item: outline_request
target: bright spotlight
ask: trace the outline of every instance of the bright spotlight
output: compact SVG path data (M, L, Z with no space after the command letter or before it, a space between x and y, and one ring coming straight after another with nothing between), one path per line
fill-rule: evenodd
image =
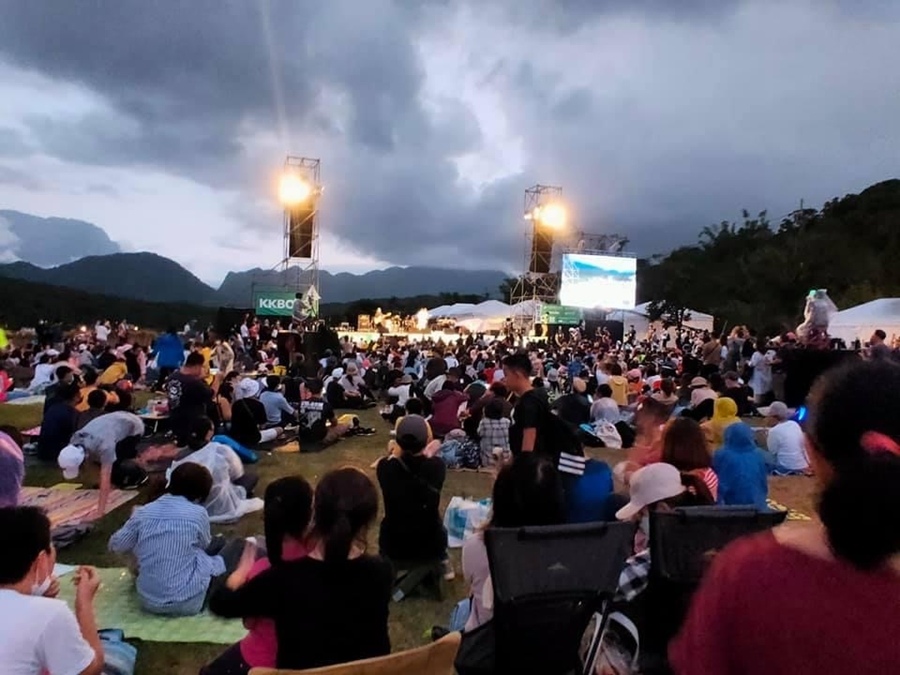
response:
M526 218L533 220L551 229L560 229L564 227L567 220L567 216L565 208L561 204L555 203L551 203L546 205L536 207Z
M286 207L295 206L307 200L312 195L312 189L309 183L296 174L292 173L286 173L281 178L279 188L279 198L282 204Z

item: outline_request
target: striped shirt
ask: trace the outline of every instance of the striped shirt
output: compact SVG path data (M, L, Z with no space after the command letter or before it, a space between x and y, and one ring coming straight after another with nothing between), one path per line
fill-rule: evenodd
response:
M206 593L211 578L225 573L225 565L221 556L209 556L204 550L211 544L210 522L206 509L201 505L192 503L183 497L166 494L150 504L136 509L125 525L112 536L109 543L110 550L117 553L133 553L137 559L139 570L136 587L146 607L162 610Z

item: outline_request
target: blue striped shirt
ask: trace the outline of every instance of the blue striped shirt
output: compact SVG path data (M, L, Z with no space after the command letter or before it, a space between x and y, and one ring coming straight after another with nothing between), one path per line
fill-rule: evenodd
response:
M133 553L137 559L139 570L136 587L146 607L162 610L206 593L211 578L225 573L225 565L221 556L210 556L204 551L211 543L210 521L206 510L202 505L192 503L183 497L166 494L150 504L137 508L122 528L113 534L109 542L110 550L117 553Z

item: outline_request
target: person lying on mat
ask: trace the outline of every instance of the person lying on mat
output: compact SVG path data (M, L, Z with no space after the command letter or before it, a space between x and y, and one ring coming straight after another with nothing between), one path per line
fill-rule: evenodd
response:
M97 512L99 516L105 515L112 484L120 488L137 487L146 480L146 473L134 463L138 444L144 433L143 421L132 413L117 411L98 417L73 434L69 444L59 453L58 462L65 480L72 480L78 477L82 464L87 456L100 464L100 491Z
M213 579L236 567L244 547L243 539L227 543L211 536L208 512L202 505L207 499L213 484L212 477L206 467L187 461L172 472L167 494L144 506L136 507L128 521L109 540L109 550L115 553L132 555L137 569L136 587L142 609L153 614L173 616L192 616L202 610Z
M188 447L192 452L172 465L170 473L183 463L190 462L204 466L213 477L213 485L209 496L204 505L210 517L211 522L222 523L235 522L246 514L259 510L262 506L261 500L253 499L253 491L260 477L251 470L245 468L240 458L232 448L224 444L213 441L214 430L212 421L205 416L194 420L187 441Z
M297 669L314 668L389 654L388 613L393 577L391 565L381 558L366 553L367 533L378 513L378 493L372 481L357 468L348 467L328 472L317 484L314 499L314 526L310 537L316 544L306 558L277 565L246 581L255 561L245 555L235 572L210 597L210 611L226 618L262 617L274 619L277 639L277 667Z
M247 575L248 581L272 567L281 567L286 563L306 557L312 546L308 534L312 513L313 489L305 479L298 475L282 477L270 483L265 492L264 527L268 555L257 560ZM277 661L277 641L274 623L269 619L248 619L244 622L249 631L243 640L227 649L214 661L201 669L200 675L231 675L246 674L253 668L275 668Z
M94 568L81 567L74 574L76 589L73 613L64 601L56 599L60 583L52 576L56 555L51 540L49 519L42 510L34 507L0 507L0 604L0 671L5 675L99 675L103 672L104 656L95 618L94 599L101 582Z

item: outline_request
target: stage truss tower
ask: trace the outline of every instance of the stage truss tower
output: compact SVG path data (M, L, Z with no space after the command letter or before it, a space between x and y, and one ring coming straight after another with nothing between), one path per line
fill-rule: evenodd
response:
M319 210L318 205L322 190L320 167L320 159L315 159L288 155L285 161L283 175L295 175L309 186L309 196L307 202L298 206L284 205L283 226L283 258L280 265L285 284L291 287L298 293L305 293L312 287L318 294L319 282ZM296 246L292 246L292 232L308 220L311 225L310 240L303 251L297 250Z
M541 305L545 303L555 303L558 297L559 271L553 272L554 263L553 248L555 240L551 240L549 247L541 245L541 236L538 229L543 225L534 215L550 204L560 204L562 199L562 187L538 184L525 190L523 213L530 224L525 236L523 274L518 278L511 294L511 304L515 306L526 301L531 301L529 311L516 313L511 318L519 329L540 322Z

